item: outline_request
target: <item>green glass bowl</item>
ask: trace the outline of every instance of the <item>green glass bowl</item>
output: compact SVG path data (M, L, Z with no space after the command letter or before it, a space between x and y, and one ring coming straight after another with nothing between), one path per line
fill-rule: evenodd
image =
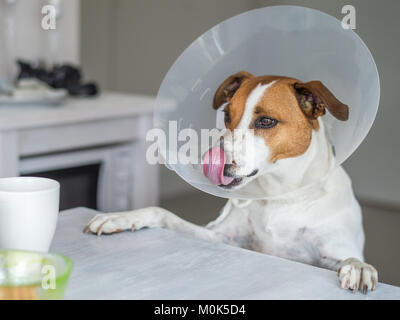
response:
M66 256L56 254L14 250L5 250L0 252L0 300L50 300L63 299L64 294L73 265L72 261Z

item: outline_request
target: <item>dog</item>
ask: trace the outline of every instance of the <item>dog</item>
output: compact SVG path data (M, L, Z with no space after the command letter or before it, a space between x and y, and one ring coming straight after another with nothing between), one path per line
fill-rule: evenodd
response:
M364 237L361 210L352 190L351 180L342 167L334 165L335 155L322 119L327 109L339 121L347 121L349 113L349 107L342 103L319 81L302 82L296 79L282 76L255 76L245 71L240 71L224 80L214 94L213 109L223 108L225 127L231 130L241 129L242 134L231 139L221 138L213 149L218 148L221 161L216 165L204 164L204 174L213 182L226 190L235 190L251 186L264 194L265 199L247 201L235 199L228 200L219 217L204 227L195 225L158 206L125 212L96 215L88 224L84 231L98 234L120 232L127 229L138 230L147 227L159 227L186 233L205 240L220 242L337 271L341 288L365 292L375 290L378 280L378 273L372 265L365 263L363 255ZM233 153L233 148L251 138L252 142L245 152Z

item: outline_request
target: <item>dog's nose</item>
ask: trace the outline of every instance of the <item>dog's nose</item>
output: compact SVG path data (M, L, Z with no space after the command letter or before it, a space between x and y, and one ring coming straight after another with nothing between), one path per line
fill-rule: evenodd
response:
M229 177L234 177L233 170L232 170L234 166L234 164L225 164L224 169L224 176Z

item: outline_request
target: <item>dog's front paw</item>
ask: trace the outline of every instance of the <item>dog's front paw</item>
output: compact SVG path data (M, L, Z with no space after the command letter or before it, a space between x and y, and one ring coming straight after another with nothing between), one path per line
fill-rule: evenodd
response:
M135 229L135 225L130 221L129 217L125 214L97 214L88 224L83 231L86 233L92 232L100 236L103 232L104 233L108 234L121 232L129 229L132 231L136 230Z
M349 289L353 291L360 290L365 294L369 290L373 291L376 287L378 280L378 275L377 271L373 266L360 261L354 258L350 258L343 261L340 265L338 269L338 275L342 290L343 289Z

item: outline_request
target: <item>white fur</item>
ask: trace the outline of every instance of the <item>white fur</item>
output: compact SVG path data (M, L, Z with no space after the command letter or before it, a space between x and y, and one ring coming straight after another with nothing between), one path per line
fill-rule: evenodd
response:
M231 146L225 141L225 150L229 157L234 157L239 164L236 173L247 174L256 168L260 171L255 177L245 178L245 188L256 188L262 191L268 199L263 200L243 201L232 199L228 201L219 218L205 227L196 226L161 208L153 207L128 212L97 215L88 225L86 230L99 234L116 232L128 229L140 229L144 227L161 227L191 234L202 239L221 242L321 267L337 270L341 287L353 290L374 290L377 282L377 272L374 267L363 262L364 236L360 206L354 196L350 180L342 167L333 168L334 158L322 120L319 121L320 129L313 132L309 147L303 155L278 161L272 164L267 164L269 151L262 138L250 141L252 133L248 130L251 117L254 108L271 84L257 87L249 96L246 102L246 109L239 126L243 131L241 135L234 137ZM246 152L232 153L233 145L240 145L248 144Z
M248 97L246 101L244 112L238 126L239 129L248 130L254 111L254 109L260 101L263 96L265 95L268 88L272 86L276 81L275 81L270 82L270 83L262 85L261 84L257 85L257 87L252 90Z
M224 150L227 158L227 162L231 164L234 159L236 165L234 169L234 173L239 176L248 176L255 168L259 168L264 164L270 153L269 149L265 142L261 137L255 136L253 131L250 127L254 110L263 96L265 95L267 91L276 81L272 82L264 85L259 84L256 88L254 88L251 92L246 100L245 107L242 117L237 127L233 133L228 131L224 136ZM254 178L247 179L249 182Z

